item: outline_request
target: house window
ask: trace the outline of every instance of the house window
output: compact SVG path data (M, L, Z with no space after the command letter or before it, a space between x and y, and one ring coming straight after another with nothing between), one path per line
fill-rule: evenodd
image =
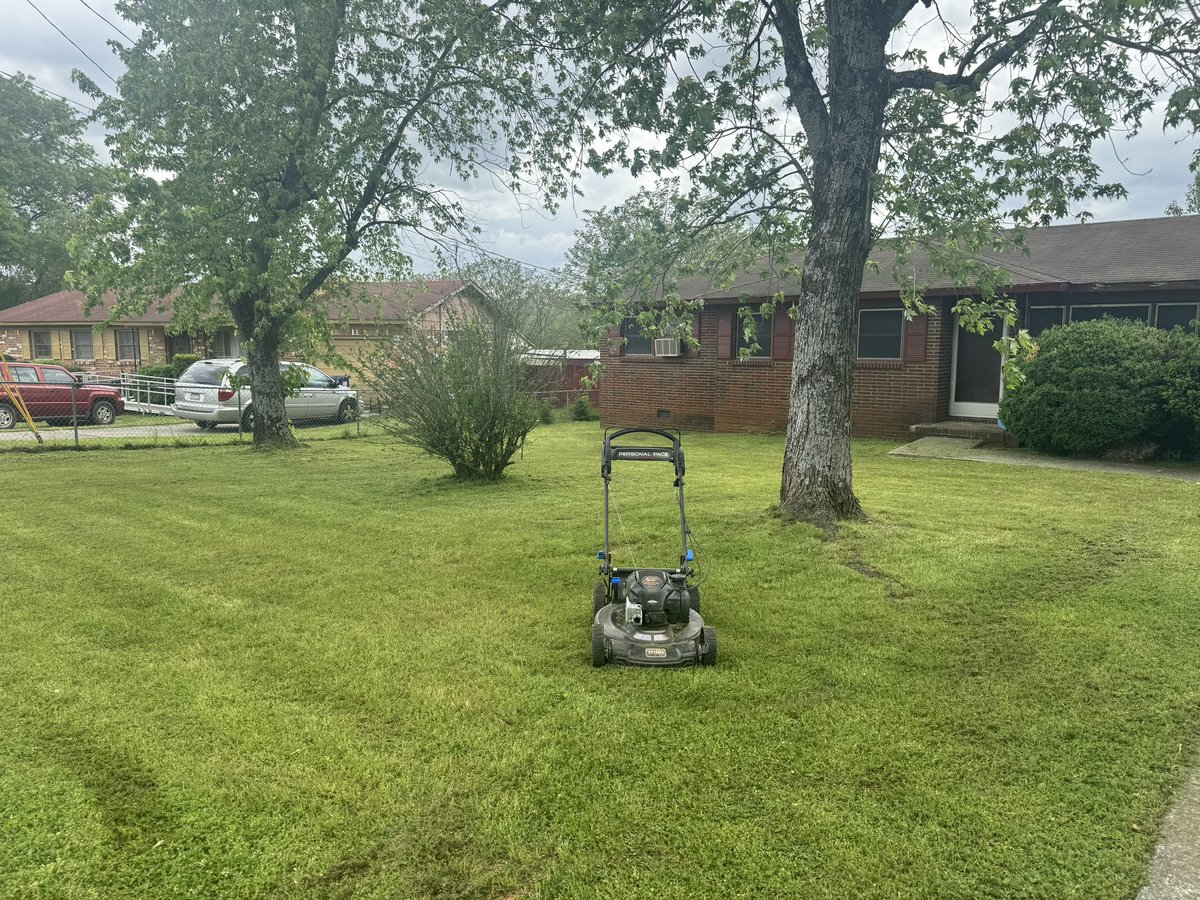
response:
M192 336L187 334L172 336L169 340L170 355L173 356L179 354L191 354L193 351Z
M138 334L137 330L121 330L116 333L117 347L117 355L119 360L132 360L136 361L140 358Z
M1065 306L1043 306L1029 308L1026 325L1030 335L1036 337L1049 328L1062 325L1065 319Z
M70 331L73 360L95 360L93 340L93 333L91 329L74 329Z
M858 355L859 359L901 359L901 352L903 309L865 309L860 311L859 326Z
M754 313L748 317L754 321L755 333L753 338L747 338L745 332L745 323L741 315L735 316L734 324L736 341L735 350L740 357L743 350L750 350L749 357L772 357L772 328L773 316ZM754 344L758 344L758 349L751 349Z
M1148 323L1150 309L1148 304L1139 304L1135 305L1097 305L1075 306L1070 309L1071 322L1091 321L1107 317L1118 319L1124 319Z
M51 336L51 332L42 330L30 330L31 356L32 359L49 359L53 358L53 350Z
M1157 305L1156 326L1165 329L1180 327L1191 330L1193 321L1200 317L1200 308L1197 304L1161 303Z
M641 324L637 319L631 317L624 320L622 324L622 337L624 341L624 355L653 355L653 337L643 333Z
M235 349L237 345L231 330L221 330L214 335L213 346L215 356L229 358L236 356Z

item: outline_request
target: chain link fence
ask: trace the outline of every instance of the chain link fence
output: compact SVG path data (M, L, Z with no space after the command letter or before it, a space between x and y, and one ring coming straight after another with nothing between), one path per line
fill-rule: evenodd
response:
M110 376L68 372L61 368L7 363L8 378L0 371L0 452L57 449L127 448L252 443L253 405L248 388L233 390L224 386L177 385L173 379L124 374ZM341 385L309 385L297 389L285 404L297 436L301 441L353 438L377 431L371 427L372 413L360 403L357 393Z

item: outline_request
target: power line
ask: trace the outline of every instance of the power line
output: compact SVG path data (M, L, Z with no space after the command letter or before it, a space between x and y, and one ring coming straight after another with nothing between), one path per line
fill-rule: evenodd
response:
M47 16L40 9L32 0L26 0L26 3L32 8L65 39L113 83L117 85L117 80L110 74Z
M67 102L90 112L96 112L96 108L88 106L61 94L42 88L29 79L18 76L0 69L0 75L8 78L14 81L20 81L28 87L42 94Z
M95 15L128 40L133 43L135 39L132 38L111 21L101 14L88 3L87 0L79 0L83 5Z

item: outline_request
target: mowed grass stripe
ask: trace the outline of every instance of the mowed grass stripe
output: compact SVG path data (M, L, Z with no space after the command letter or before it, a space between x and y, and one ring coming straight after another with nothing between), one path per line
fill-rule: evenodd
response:
M1193 746L1200 703L1197 600L1200 488L1183 482L889 458L880 442L856 446L856 484L873 521L844 528L838 541L773 518L782 441L767 436L687 436L689 514L705 554L704 613L720 630L721 663L716 669L672 672L590 670L585 632L600 532L599 428L572 424L539 429L503 484L455 485L440 464L382 440L324 441L292 454L253 454L242 447L6 456L2 462L12 561L2 577L8 638L0 682L0 893L75 896L149 895L454 897L825 896L1128 896L1142 879L1159 818ZM678 553L668 470L631 464L614 484L630 556Z

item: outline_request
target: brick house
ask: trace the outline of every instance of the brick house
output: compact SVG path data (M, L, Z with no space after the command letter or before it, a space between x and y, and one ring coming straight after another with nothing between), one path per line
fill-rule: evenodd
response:
M794 322L782 309L757 327L760 349L751 359L738 358L744 339L737 311L741 305L758 305L781 290L788 307L798 300L798 283L760 277L756 269L727 288L716 288L701 279L686 279L678 286L683 297L704 301L691 326L699 348L680 348L679 355L655 355L654 342L641 334L634 319L611 331L602 351L603 371L599 384L599 405L604 424L665 426L696 430L781 432L785 429L795 327L805 327L802 311ZM1109 315L1161 327L1187 326L1200 316L1200 215L1046 227L1026 234L1027 252L981 254L981 261L1003 268L1011 278L1008 294L1017 300L1021 326L1035 336L1051 326ZM951 308L963 293L948 279L934 274L924 259L915 259L916 275L936 313L905 320L899 295L891 275L893 258L883 249L871 254L879 269L865 272L860 298L858 348L851 419L853 434L865 437L903 437L914 425L956 420L994 422L1002 391L1001 358L992 346L999 334L975 335L957 327Z
M111 373L136 371L141 366L167 363L176 353L193 353L209 357L237 357L243 354L236 330L231 325L219 327L209 334L172 334L170 328L172 309L169 297L140 315L109 323L108 319L113 300L109 298L89 316L84 313L82 293L73 291L62 291L0 311L0 352L15 360L51 360L93 372ZM369 299L355 304L332 302L329 308L335 348L344 361L354 363L371 340L388 328L417 315L431 327L444 329L453 314L473 314L483 307L485 298L475 285L455 280L372 283L360 286ZM346 366L336 362L328 368L331 374L346 374Z

